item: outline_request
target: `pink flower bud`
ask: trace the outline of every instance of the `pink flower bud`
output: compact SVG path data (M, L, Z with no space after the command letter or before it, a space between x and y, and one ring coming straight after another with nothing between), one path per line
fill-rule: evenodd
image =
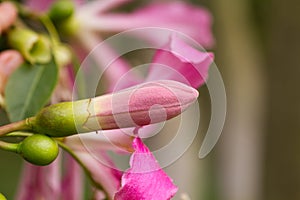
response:
M14 23L17 17L17 10L13 3L8 2L4 2L0 4L0 34Z
M93 129L109 129L142 126L165 121L174 117L181 113L197 99L198 95L198 91L186 85L175 81L163 80L164 81L149 82L138 85L119 92L94 98L92 102L93 104L90 110L91 115L85 124L86 127ZM95 127L95 118L100 127Z
M72 102L66 102L53 105L45 108L35 117L29 119L28 122L31 128L35 131L57 137L72 135L77 133L90 132L96 130L106 130L130 127L137 127L165 121L174 117L180 114L196 100L198 96L198 91L193 88L176 81L164 80L162 81L148 82L111 94L104 95L99 97Z

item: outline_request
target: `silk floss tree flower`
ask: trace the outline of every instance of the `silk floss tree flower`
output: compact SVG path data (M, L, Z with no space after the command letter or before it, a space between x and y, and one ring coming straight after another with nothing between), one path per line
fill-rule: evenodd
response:
M109 68L102 68L108 81L107 91L117 91L114 93L90 99L58 104L44 108L34 117L19 123L17 130L30 131L55 137L65 136L64 141L59 141L60 145L74 157L63 161L61 154L50 166L40 167L26 164L16 199L78 199L82 194L83 187L78 162L92 181L94 186L94 199L101 199L170 199L175 195L177 188L172 181L161 168L150 151L139 137L139 127L167 120L181 113L197 98L198 94L194 89L181 83L184 83L196 88L204 84L207 77L209 66L213 59L213 54L200 51L186 43L172 32L160 37L149 34L133 34L133 36L153 44L161 46L154 55L145 80L130 74L124 82L119 82L120 78L129 72L132 67L124 59L120 58L112 47L104 45L100 52L96 50L96 62L101 67L111 64ZM210 28L211 24L211 16L207 10L181 2L151 3L130 13L123 13L113 12L114 9L131 2L130 0L98 0L86 3L77 2L75 10L53 4L49 11L48 7L54 2L48 1L38 1L30 0L27 5L38 12L47 13L58 31L79 53L78 57L84 57L97 45L102 42L107 35L135 28L158 27L181 32L191 37L205 47L210 47L214 44ZM97 157L107 162L111 162L105 151L111 149L116 151L131 152L130 168L124 172L112 168L113 162L108 166L95 158L84 146L76 133L100 130L110 141L99 139L98 135L82 134L81 138L85 138L91 143L92 147L99 150ZM130 130L135 133L130 137L122 132L126 127L137 127ZM59 169L61 162L65 162L66 172L62 175ZM55 4L64 3L71 6L70 1L59 1ZM155 108L156 103L161 106Z
M78 129L81 133L89 130L102 128L103 130L124 127L130 127L136 124L141 125L147 125L151 123L156 123L165 120L161 115L166 111L166 120L169 119L179 114L195 101L199 93L194 89L178 82L170 81L157 81L155 82L150 82L140 85L136 88L130 88L117 93L98 97L97 98L57 104L44 108L39 114L34 117L24 120L23 123L18 122L14 129L20 131L32 131L36 133L46 134L54 137L58 137L76 134ZM115 195L114 199L138 199L151 197L153 199L168 199L174 195L177 189L173 184L170 178L161 170L147 147L145 147L141 140L137 137L133 142L133 146L136 151L132 158L131 169L126 172L122 179L125 183ZM28 149L26 144L28 139L39 134L27 137L23 142L16 146L15 152L20 153L30 162L36 164L43 165L45 157L37 158L39 155ZM20 198L39 198L40 193L25 186L26 192L24 191ZM150 119L148 109L157 104L163 105L164 109L159 109L155 110L154 118ZM79 152L77 155L85 167L89 164L89 160L87 160L85 155L81 157ZM150 185L153 190L159 189L154 196L148 191ZM1 134L8 128L13 131L10 124L6 127L2 127ZM112 110L114 99L118 102L117 106L114 111ZM127 102L129 102L129 113L131 117L126 116L127 110ZM97 183L97 176L91 176L92 180ZM105 180L102 185L104 186L112 180ZM152 182L146 185L150 178ZM136 181L141 181L138 185ZM71 106L75 109L70 109ZM88 167L85 169L90 170Z

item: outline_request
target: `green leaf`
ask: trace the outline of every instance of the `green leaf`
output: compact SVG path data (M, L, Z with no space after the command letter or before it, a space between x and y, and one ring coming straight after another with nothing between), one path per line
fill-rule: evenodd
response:
M33 116L39 112L48 102L55 87L58 79L58 68L52 59L51 62L47 64L36 64L32 65L28 63L25 63L12 74L8 81L5 92L6 107L9 117L12 122L17 121Z

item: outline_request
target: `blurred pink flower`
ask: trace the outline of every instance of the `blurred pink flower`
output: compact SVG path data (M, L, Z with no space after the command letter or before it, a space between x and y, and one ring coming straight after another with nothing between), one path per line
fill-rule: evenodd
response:
M100 1L98 0L91 4L82 5L78 10L77 15L81 22L82 26L85 31L97 31L101 33L106 32L122 32L130 29L150 27L165 28L185 34L192 38L205 47L209 48L213 46L214 40L211 30L212 22L212 18L209 12L203 8L178 1L159 3L150 3L144 7L138 9L131 13L118 13L108 12L108 10L116 7L129 1L122 0L113 0L108 3L108 0ZM149 41L162 43L160 39L157 37L145 34L138 36L148 39Z
M190 85L195 88L197 88L204 84L207 79L209 67L212 63L214 59L214 54L212 53L202 52L192 47L181 40L175 36L172 36L169 41L167 45L163 48L157 50L155 54L151 63L149 71L147 76L147 80L159 80L163 79L170 80L174 80Z
M13 3L9 2L4 2L0 3L0 34L8 28L14 23L17 18L17 9L14 5Z
M29 200L46 199L44 200L60 199L61 191L62 193L61 186L61 182L59 181L61 176L60 167L60 159L56 159L53 163L47 166L42 167L33 165L28 163L25 163L22 174L21 180L19 183L19 189L16 198L18 200Z

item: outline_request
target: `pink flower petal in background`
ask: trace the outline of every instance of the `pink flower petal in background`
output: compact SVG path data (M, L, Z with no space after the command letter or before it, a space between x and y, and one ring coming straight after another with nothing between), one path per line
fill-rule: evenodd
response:
M126 3L133 1L134 0L94 0L87 3L83 6L80 9L81 12L86 13L95 14L108 11L115 8L120 6Z
M66 156L64 161L65 166L64 166L66 170L63 178L61 188L63 192L61 194L61 199L69 200L73 200L80 199L83 197L83 192L82 188L84 188L84 182L82 174L82 170L77 162L69 155L64 155Z
M26 0L26 2L27 6L36 11L43 12L41 11L46 11L55 0Z
M97 155L97 159L87 151L82 149L83 150L75 151L74 152L78 158L82 161L89 171L89 172L96 183L100 184L106 191L109 199L112 199L113 196L120 186L121 173L118 171L110 167L110 166L113 166L113 162L112 164L111 162L109 167L105 165L100 161L102 160L98 160L100 155L102 154L102 158L105 163L110 162L109 157L105 156L103 151L101 152Z
M174 196L177 192L177 188L172 181L163 170L162 170L152 154L146 146L145 146L140 138L136 138L133 143L133 146L136 152L132 155L130 163L131 167L128 171L125 172L122 178L122 186L119 191L115 194L114 199L117 200L167 200Z
M39 12L43 12L48 11L46 10L50 8L49 7L55 2L60 0L25 0L27 6L34 10ZM70 0L74 2L74 4L78 6L85 2L85 0Z
M82 44L86 49L86 51L92 51L92 54L89 55L88 60L94 60L101 71L103 71L105 77L107 77L108 84L108 92L116 91L115 87L119 82L123 75L126 74L126 82L122 81L122 86L118 85L120 87L117 89L123 89L137 84L143 82L139 78L128 72L130 71L131 67L128 62L124 59L110 46L104 41L103 41L101 37L92 33L86 32L83 29L84 33L78 35ZM87 61L82 64L83 71L89 70L90 67Z
M24 167L21 178L19 184L19 188L18 193L15 199L18 200L31 200L42 199L47 200L60 199L61 192L60 171L60 159L56 159L54 162L47 166L36 166L29 163L24 163Z
M190 5L183 2L176 2L160 3L151 4L145 7L141 8L130 14L120 13L98 13L98 15L88 14L85 12L79 15L84 27L91 30L97 30L101 32L118 32L136 28L151 27L156 27L170 29L177 31L191 37L205 47L211 48L215 42L211 30L212 18L209 12L203 8ZM156 42L159 38L155 35L148 35L144 34L140 36Z
M4 92L4 89L8 78L24 61L22 56L18 51L12 50L6 50L0 53L0 94Z
M209 67L212 64L214 57L213 53L202 52L198 50L187 44L176 36L172 36L168 44L164 48L157 50L152 61L147 78L147 81L166 79L169 80L174 80L185 83L192 86L192 87L197 88L203 84L204 84L206 79L207 79Z
M65 138L65 142L72 150L76 151L81 149L83 145L88 148L91 152L92 153L98 153L101 151L116 151L114 152L123 151L132 152L134 151L132 147L133 136L129 134L130 132L134 128L128 128L126 129L121 129L101 131L87 133L79 135L75 135Z
M17 9L14 5L13 3L7 2L2 2L4 3L0 3L0 34L8 28L14 23L17 18Z

